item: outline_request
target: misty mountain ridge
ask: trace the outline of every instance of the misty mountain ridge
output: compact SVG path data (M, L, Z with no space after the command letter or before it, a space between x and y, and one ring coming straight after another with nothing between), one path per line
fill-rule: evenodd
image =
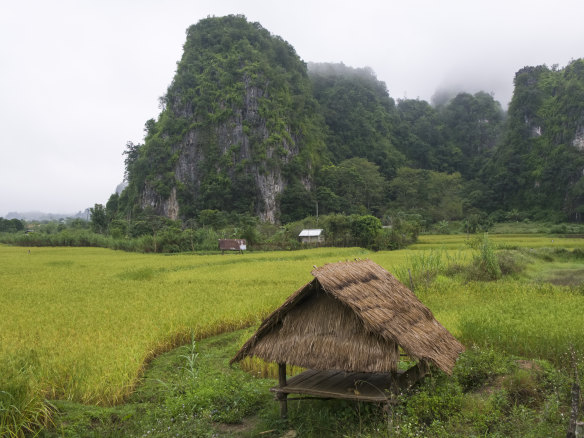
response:
M321 214L366 212L381 217L396 211L414 213L432 221L461 219L470 215L503 217L505 211L519 209L530 218L551 217L579 220L584 207L584 162L581 147L584 141L584 62L576 59L563 69L528 66L516 73L514 94L507 113L491 93L438 90L430 103L417 99L393 99L371 68L352 68L340 63L304 63L288 43L239 15L202 20L188 29L184 52L171 85L161 100L163 109L158 118L147 122L144 144L128 143L126 153L127 188L110 197L111 217L134 217L146 211L173 219L196 219L205 210L254 215L269 223L294 221L314 213L316 204ZM434 193L430 183L444 188L444 193Z
M49 213L37 211L21 212L10 212L6 214L5 219L16 219L28 221L57 221L63 219L63 220L68 218L77 219L89 220L90 216L89 207L86 210L75 213Z

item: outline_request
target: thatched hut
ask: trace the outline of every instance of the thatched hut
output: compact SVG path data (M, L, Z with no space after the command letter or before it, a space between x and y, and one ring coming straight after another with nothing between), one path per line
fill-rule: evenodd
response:
M277 309L265 319L257 331L242 347L231 362L240 361L247 356L255 356L280 365L280 385L273 389L282 403L282 415L286 414L286 394L291 393L309 394L313 396L355 399L369 401L386 401L389 393L411 385L427 372L427 364L431 363L450 375L456 360L464 348L434 317L429 309L421 303L411 291L380 266L369 260L324 265L311 271L315 278L293 294ZM419 361L417 365L404 372L398 370L400 348L411 358ZM307 368L305 372L286 381L286 364Z

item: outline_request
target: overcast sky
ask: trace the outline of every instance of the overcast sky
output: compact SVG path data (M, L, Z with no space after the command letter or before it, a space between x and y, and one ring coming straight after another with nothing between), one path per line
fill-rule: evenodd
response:
M479 1L471 0L368 0L352 1L288 0L174 0L16 1L0 0L0 217L12 211L34 211L74 213L98 203L105 203L123 178L123 151L127 141L142 142L144 122L159 115L158 98L165 93L182 53L186 27L208 16L242 14L290 43L305 62L340 62L353 67L370 66L386 84L392 98L418 98L430 101L437 88L455 88L471 92L485 90L506 106L511 97L514 72L527 65L566 65L570 60L584 57L584 3L580 0L530 1L502 0Z

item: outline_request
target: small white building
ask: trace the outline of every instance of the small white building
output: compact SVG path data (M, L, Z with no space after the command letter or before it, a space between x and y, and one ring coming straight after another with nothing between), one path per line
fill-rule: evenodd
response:
M320 243L324 242L323 229L305 229L300 232L299 236L301 243Z

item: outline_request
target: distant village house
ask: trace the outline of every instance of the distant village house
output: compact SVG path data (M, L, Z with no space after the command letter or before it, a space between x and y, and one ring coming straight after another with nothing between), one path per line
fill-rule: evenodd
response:
M223 255L225 251L237 251L241 253L247 249L246 240L244 239L219 239L219 251L220 249Z
M304 229L299 233L299 238L302 243L324 243L324 238L323 229Z

